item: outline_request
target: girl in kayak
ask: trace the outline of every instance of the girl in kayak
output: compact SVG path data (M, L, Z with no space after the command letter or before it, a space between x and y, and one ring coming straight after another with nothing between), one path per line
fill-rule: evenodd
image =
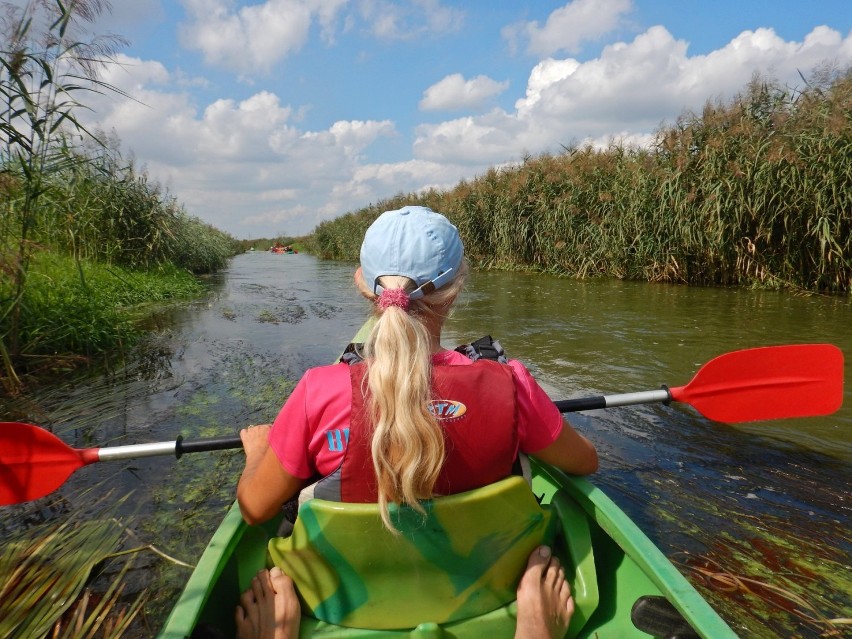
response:
M590 474L598 468L597 452L591 442L574 430L520 361L501 363L486 359L473 360L464 354L441 347L442 327L463 286L468 271L458 230L443 216L422 206L384 212L365 233L355 283L362 294L373 303L375 321L361 352L363 362L312 368L302 377L273 424L240 431L247 460L236 492L243 519L251 525L267 521L278 513L284 504L317 478L314 496L348 502L378 503L385 526L394 531L388 508L389 503L404 504L423 513L420 502L438 495L461 493L490 484L518 471L520 454L528 454L572 474Z
M512 359L506 365L483 359L473 361L462 353L441 347L441 329L468 273L458 231L445 217L421 206L385 212L367 230L361 248L361 265L354 277L361 294L373 302L375 322L362 350L363 362L355 365L337 364L309 369L300 380L270 428L258 427L241 431L247 462L238 484L237 497L244 520L251 525L267 521L317 476L324 478L316 486L315 495L347 502L378 503L389 529L388 503L406 504L422 512L420 501L439 495L459 493L489 484L511 475L520 451L570 473L582 475L596 471L598 462L594 445L574 430L522 364Z

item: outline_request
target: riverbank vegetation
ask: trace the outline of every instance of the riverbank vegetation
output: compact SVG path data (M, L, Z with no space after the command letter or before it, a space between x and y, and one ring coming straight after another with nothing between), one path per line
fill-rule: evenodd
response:
M310 239L310 250L325 258L356 260L364 231L380 212L407 204L424 204L447 215L460 229L470 261L483 268L530 269L583 278L597 276L708 286L749 286L847 294L852 288L852 69L842 72L822 71L797 91L757 78L728 103L708 102L701 113L684 113L675 123L659 129L651 146L642 149L612 143L608 148L569 147L561 154L526 158L520 165L490 169L485 174L447 190L395 196L316 227Z
M23 375L60 370L127 347L141 332L135 325L141 303L198 295L204 288L192 275L217 271L237 250L232 237L188 215L180 204L120 155L118 142L86 129L77 118L82 96L95 93L121 92L98 79L102 65L111 62L119 38L82 39L81 24L95 19L105 3L81 1L63 4L34 3L21 10L10 9L2 23L3 49L0 54L0 203L0 379L5 392L17 392Z

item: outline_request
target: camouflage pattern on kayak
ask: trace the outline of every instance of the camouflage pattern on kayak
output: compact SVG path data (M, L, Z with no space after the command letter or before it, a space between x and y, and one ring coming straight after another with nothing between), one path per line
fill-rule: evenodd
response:
M549 508L541 508L523 478L513 477L478 490L425 502L422 514L411 508L392 505L391 517L400 534L391 533L382 523L377 504L342 504L314 499L302 505L291 537L271 539L268 546L271 561L296 581L305 612L322 621L352 627L382 629L411 628L426 620L440 624L472 618L513 602L518 580L530 552L549 537L548 524L555 521Z

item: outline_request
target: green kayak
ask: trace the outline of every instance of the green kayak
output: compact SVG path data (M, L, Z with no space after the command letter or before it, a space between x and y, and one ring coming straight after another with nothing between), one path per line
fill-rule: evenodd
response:
M304 500L290 537L277 537L280 520L257 526L246 526L235 503L213 536L159 634L160 638L235 637L234 611L240 596L259 569L277 564L294 579L302 603L301 637L353 639L404 637L436 639L513 638L517 610L513 594L530 551L541 543L549 543L562 561L575 598L575 613L566 636L592 639L645 637L724 639L737 636L667 558L614 502L588 480L567 475L532 459L530 483L518 476L467 493L437 498L425 504L425 515L404 507L390 512L401 535L392 535L382 526L376 505Z
M240 595L259 569L269 564L271 554L293 554L293 561L284 564L299 586L303 602L302 637L457 637L513 637L516 611L510 596L528 552L543 539L551 542L566 566L577 606L568 637L698 637L717 639L737 636L642 531L600 490L585 479L574 477L533 461L533 492L522 478L510 478L480 491L434 500L436 507L428 510L430 519L439 518L440 501L460 498L448 510L468 507L468 516L455 518L467 538L445 544L428 539L417 548L417 534L427 537L437 530L439 539L452 526L412 523L397 544L411 544L415 555L438 571L453 570L442 585L437 577L403 564L400 550L383 539L381 521L371 505L345 505L314 500L302 506L298 525L289 539L273 542L277 521L256 528L243 523L238 507L233 506L211 540L161 632L160 637L191 637L197 629L216 629L225 637L234 637L233 612ZM340 544L363 558L365 576L346 588L345 575L334 577L332 568L346 573L359 563L333 548L334 540L321 533L329 510L344 519L352 506L355 537ZM403 605L413 609L400 612L405 616L417 615L417 600L423 600L421 621L400 629L395 622L374 624L371 630L345 607L363 608L365 617L397 618ZM471 539L470 529L483 526L483 503L491 501L498 538ZM470 596L473 581L482 581L483 597ZM515 576L493 575L509 568L497 562L515 565ZM383 583L370 590L370 571ZM338 620L351 625L319 620L307 612ZM532 498L532 505L517 504L524 494ZM518 553L505 552L511 542L517 543ZM377 567L377 557L384 557L386 565ZM529 517L524 508L542 513ZM354 547L359 538L370 542ZM531 493L543 499L540 507ZM308 584L318 592L305 591ZM218 636L208 632L196 636Z

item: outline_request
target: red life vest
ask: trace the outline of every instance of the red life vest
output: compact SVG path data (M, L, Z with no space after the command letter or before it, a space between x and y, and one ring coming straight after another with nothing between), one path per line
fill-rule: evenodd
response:
M433 367L433 389L430 409L442 427L445 439L445 462L434 488L435 495L455 494L490 484L511 475L518 450L517 417L514 381L510 367L490 360L480 359L468 365L437 365ZM367 365L361 363L350 365L353 392L349 439L339 474L340 502L375 503L377 499L377 488L370 447L372 431L362 390Z

